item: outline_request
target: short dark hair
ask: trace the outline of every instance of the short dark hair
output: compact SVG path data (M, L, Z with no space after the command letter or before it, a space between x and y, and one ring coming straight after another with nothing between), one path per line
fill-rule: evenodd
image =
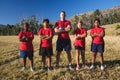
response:
M83 24L83 21L79 21L79 23Z
M49 23L49 19L43 19L43 24L45 22Z
M98 21L100 25L100 18L99 20L98 18L94 20L95 21L93 22Z
M66 12L64 11L62 11L60 12L66 14Z
M29 27L29 23L28 22L24 22L23 25L27 25L25 26Z

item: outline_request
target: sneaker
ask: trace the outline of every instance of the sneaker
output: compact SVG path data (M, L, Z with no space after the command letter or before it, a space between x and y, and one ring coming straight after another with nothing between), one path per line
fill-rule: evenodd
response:
M71 70L74 70L70 64L68 68Z
M84 64L81 66L85 69L90 69L89 66L88 66Z
M24 71L26 68L27 67L22 67L21 71Z
M54 69L52 67L48 67L48 71L50 71Z
M34 72L34 70L32 66L30 69L31 72Z
M45 71L45 67L41 67L40 71L41 69L41 71Z
M76 70L80 70L80 66L78 66L77 65Z
M104 70L104 66L102 64L101 66L101 70Z
M94 69L95 67L96 66L92 65L91 64L90 69Z
M59 67L58 63L57 65L56 63L55 68L58 69Z

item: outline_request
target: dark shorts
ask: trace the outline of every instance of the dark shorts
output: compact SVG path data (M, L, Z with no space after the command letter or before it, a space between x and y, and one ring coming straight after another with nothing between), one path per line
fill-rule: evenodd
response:
M28 57L30 59L34 58L33 57L33 51L27 50L20 50L20 56L21 58L25 58Z
M104 44L98 44L92 43L91 47L91 51L97 53L98 52L103 53L104 51Z
M85 50L85 47L75 46L75 50Z
M52 48L48 48L40 47L39 51L39 55L44 56L52 56L53 54L53 49Z
M71 49L71 40L69 39L58 39L56 43L56 50L61 52L64 48L65 51L70 51Z

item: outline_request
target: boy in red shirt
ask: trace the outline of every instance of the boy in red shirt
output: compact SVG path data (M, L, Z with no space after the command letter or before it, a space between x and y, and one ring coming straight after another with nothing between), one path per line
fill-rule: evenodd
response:
M48 19L44 19L43 22L43 28L40 29L39 34L41 40L40 47L40 54L42 57L42 66L41 70L44 70L45 69L46 57L48 58L48 70L52 70L51 65L51 56L53 55L52 42L53 34L54 36L52 28L49 27L49 20Z
M22 70L25 70L26 66L26 58L28 57L30 61L30 70L33 71L34 71L33 66L33 47L32 40L34 39L34 35L32 31L29 31L29 24L28 23L24 23L23 26L23 31L20 32L18 38L19 36L20 43L21 41L20 48L20 56L22 59L23 66Z
M101 66L101 70L104 70L103 61L104 63L103 51L104 53L104 41L103 36L104 38L105 34L104 28L100 27L100 20L99 19L95 19L94 24L94 29L93 27L90 31L90 34L92 38L91 52L92 51L93 52L92 57L92 64L90 68L91 69L93 69L95 66L94 65L97 53L98 53L98 55L100 59Z
M58 34L58 38L56 44L56 49L57 53L56 58L56 67L60 67L59 66L60 55L64 48L65 52L66 50L68 60L69 62L69 67L68 68L72 70L74 69L71 67L72 60L71 57L71 52L70 54L71 50L71 41L69 36L69 32L71 29L71 25L70 21L69 21L65 19L66 15L67 14L63 11L61 11L60 16L60 20L56 22L55 27L54 29L57 34Z
M89 68L88 67L85 63L85 38L87 35L87 30L84 28L83 28L82 24L84 23L81 21L79 21L77 25L77 27L75 31L74 30L74 35L75 39L74 43L76 54L76 61L77 67L76 65L76 70L79 70L80 69L79 60L79 55L81 54L83 65L85 68Z

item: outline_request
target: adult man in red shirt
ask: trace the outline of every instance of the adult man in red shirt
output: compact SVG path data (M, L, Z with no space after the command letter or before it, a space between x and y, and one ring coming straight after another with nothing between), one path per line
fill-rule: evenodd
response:
M101 66L101 70L104 70L103 61L104 63L103 51L104 53L104 41L103 36L104 38L105 34L104 28L100 27L100 20L99 19L95 19L94 24L94 28L91 29L90 34L92 38L91 52L92 51L93 52L92 57L92 64L90 68L91 69L93 69L95 66L94 65L96 57L97 52L100 59Z
M29 31L29 24L28 23L24 23L23 27L23 31L20 32L18 38L19 36L20 43L21 41L20 48L20 56L22 59L23 66L22 70L25 70L26 66L26 58L28 57L30 61L30 70L33 71L34 71L33 66L33 47L32 40L34 39L34 35L33 32Z
M54 29L57 34L58 34L58 38L56 44L57 55L56 56L56 67L59 67L59 63L60 55L63 49L66 51L69 63L69 69L73 69L71 66L72 61L71 56L71 52L70 54L71 48L71 41L69 35L69 33L71 29L71 25L70 21L69 21L65 19L66 15L64 11L61 11L60 16L60 20L56 22L55 27Z

